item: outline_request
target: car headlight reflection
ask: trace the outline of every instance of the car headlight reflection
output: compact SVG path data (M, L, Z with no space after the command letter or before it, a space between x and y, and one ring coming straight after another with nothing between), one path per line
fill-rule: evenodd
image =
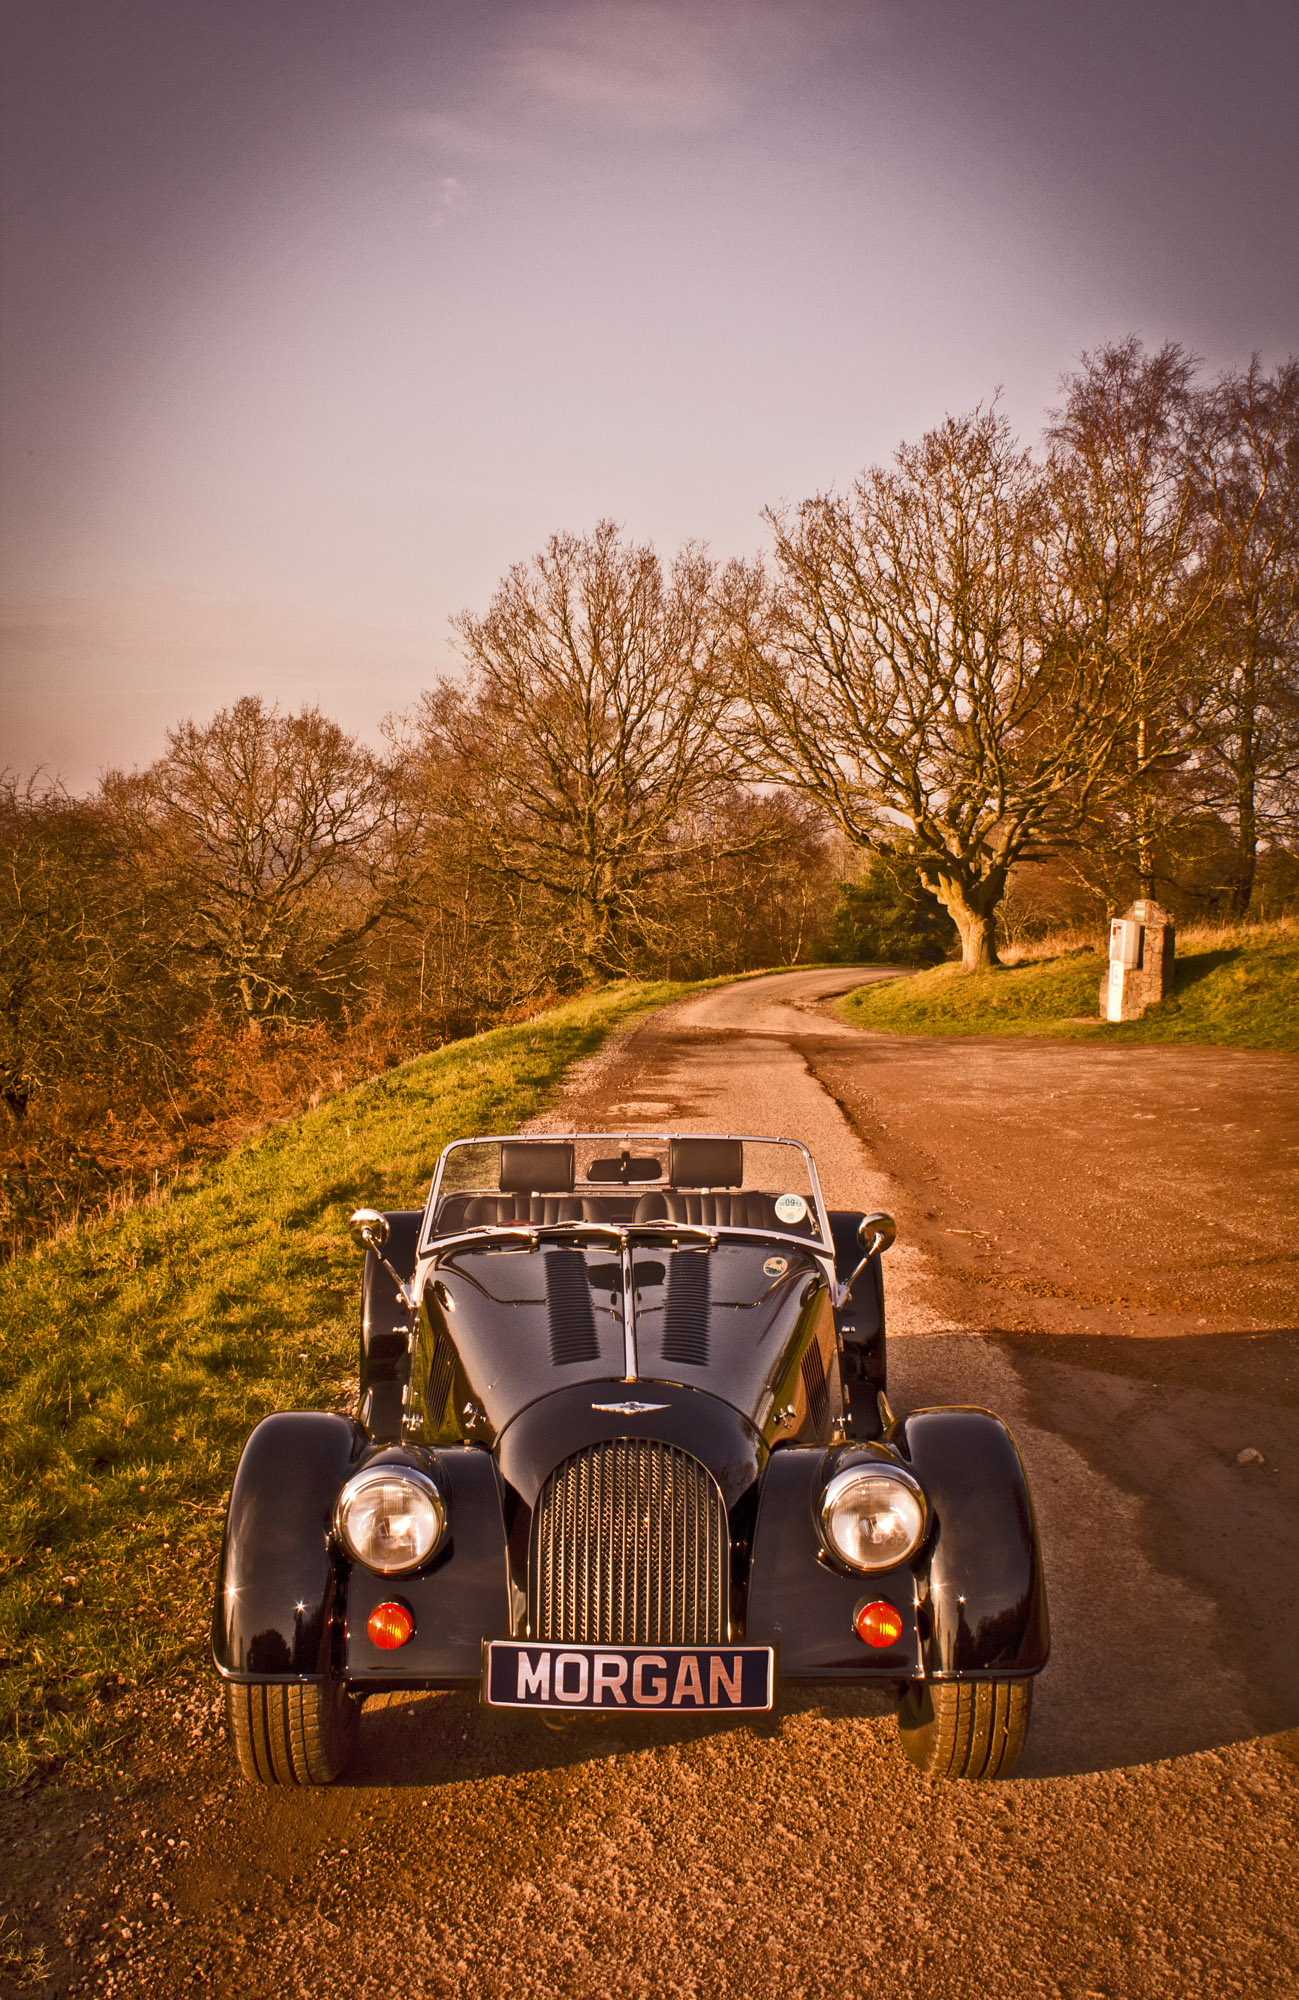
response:
M361 1471L343 1487L336 1506L335 1528L349 1555L364 1566L383 1575L402 1574L420 1567L434 1551L446 1530L446 1506L433 1479L412 1467L384 1465Z
M836 1474L826 1486L820 1505L820 1525L829 1549L847 1566L862 1573L886 1570L911 1556L925 1535L926 1507L923 1491L912 1477L898 1469L877 1464L854 1465Z

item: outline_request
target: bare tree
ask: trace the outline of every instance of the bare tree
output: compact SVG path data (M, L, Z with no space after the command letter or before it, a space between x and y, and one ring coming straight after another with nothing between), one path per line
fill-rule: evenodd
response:
M946 905L961 934L963 970L996 964L995 915L1013 865L1078 826L1102 785L1127 713L1114 665L1078 632L1072 599L1055 581L1059 538L1046 485L995 409L948 421L896 455L896 469L865 472L847 497L820 496L790 514L769 516L776 535L774 587L764 589L757 571L732 569L729 579L737 657L749 712L749 753L754 770L815 797L855 845L879 850L902 838L924 884Z
M1048 428L1053 500L1063 527L1057 560L1079 641L1097 665L1106 665L1130 724L1116 742L1109 834L1130 851L1142 895L1155 894L1159 840L1181 808L1174 777L1192 751L1218 583L1205 559L1201 509L1189 455L1194 363L1175 342L1147 355L1139 339L1131 338L1082 356L1080 370L1063 382L1067 397Z
M1209 560L1220 590L1209 655L1208 683L1198 704L1196 769L1210 802L1224 810L1233 827L1235 848L1230 893L1232 911L1244 914L1253 890L1260 839L1293 836L1299 823L1299 363L1292 360L1268 376L1255 355L1245 373L1227 375L1198 399L1191 448L1209 531Z
M128 1095L177 1073L192 1017L168 963L177 912L140 863L137 844L106 798L74 799L58 784L4 774L0 781L0 1099L16 1120L24 1120L33 1100L70 1084L96 1084Z
M445 678L424 697L413 723L427 788L442 819L472 828L484 872L536 892L552 941L551 964L587 982L624 972L651 911L651 884L682 867L699 845L685 829L724 792L734 761L715 727L727 695L718 665L721 624L713 598L714 567L700 547L684 546L667 573L651 548L622 541L616 524L603 520L589 536L554 535L533 562L511 567L482 617L466 612L454 622L469 672L463 684Z
M837 868L842 842L813 802L793 792L736 785L705 814L698 813L681 828L682 845L692 850L679 869L659 879L647 931L643 966L670 977L700 977L797 962L806 950L819 944L829 927L838 891Z
M140 801L162 864L184 888L189 918L181 946L204 982L232 999L240 1016L251 1023L288 1018L344 991L351 977L350 955L383 914L384 899L376 893L377 844L390 819L385 775L373 757L313 706L287 717L258 697L244 697L202 727L188 720L169 733L167 754L139 782Z

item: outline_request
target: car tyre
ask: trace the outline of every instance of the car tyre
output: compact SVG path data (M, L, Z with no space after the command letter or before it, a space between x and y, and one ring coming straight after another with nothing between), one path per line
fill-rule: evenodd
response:
M1031 1679L993 1682L931 1682L910 1687L902 1698L897 1716L903 1751L920 1773L935 1779L985 1780L1010 1776L1023 1748L1029 1725L1033 1683Z
M356 1745L362 1700L337 1679L318 1683L226 1683L226 1712L229 1731L241 1772L250 1782L268 1785L307 1786L329 1784L342 1774Z

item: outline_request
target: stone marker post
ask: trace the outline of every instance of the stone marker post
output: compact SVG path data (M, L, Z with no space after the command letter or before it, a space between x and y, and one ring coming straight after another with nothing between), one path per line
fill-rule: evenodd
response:
M1132 1020L1173 992L1175 928L1170 914L1151 899L1138 899L1123 916L1110 921L1109 968L1100 988L1100 1013L1106 1021Z

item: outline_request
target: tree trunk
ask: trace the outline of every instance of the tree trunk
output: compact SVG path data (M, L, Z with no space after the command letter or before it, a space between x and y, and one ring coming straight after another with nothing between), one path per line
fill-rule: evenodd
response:
M1257 867L1257 834L1252 776L1250 782L1242 786L1238 799L1238 819L1236 864L1229 902L1231 913L1241 918L1247 913L1252 896Z
M962 945L961 972L979 971L996 967L1000 964L996 944L996 926L995 911L983 914L955 907L949 903L948 907L960 930Z
M959 884L948 879L935 883L933 892L948 910L960 933L962 945L961 972L971 972L994 968L1000 964L996 942L996 910L1005 886L986 878L973 897Z
M610 946L612 924L607 910L597 896L582 895L578 900L579 914L578 926L579 940L574 955L575 967L584 988L599 986L614 976Z
M1137 749L1138 790L1136 802L1137 862L1140 896L1153 901L1155 895L1155 879L1152 825L1153 810L1146 770L1148 754L1148 719L1143 713L1138 722Z
M1239 718L1235 759L1237 825L1236 864L1229 905L1232 915L1244 917L1251 900L1257 866L1256 753L1256 684L1253 661L1249 657L1243 670L1238 711Z

